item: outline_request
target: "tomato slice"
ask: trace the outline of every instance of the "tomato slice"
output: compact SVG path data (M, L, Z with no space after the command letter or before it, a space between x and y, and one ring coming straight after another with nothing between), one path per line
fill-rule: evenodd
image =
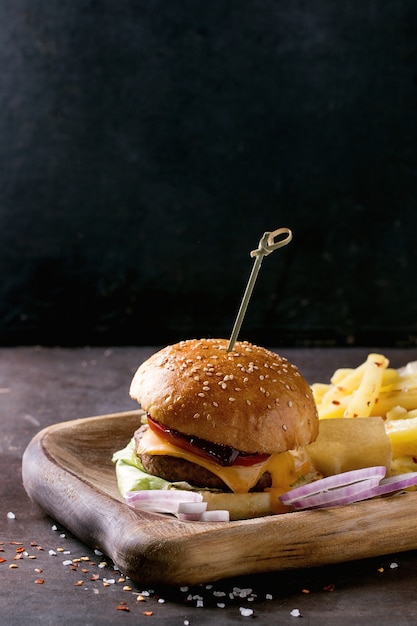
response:
M266 454L256 454L241 452L233 447L215 443L193 436L189 436L167 427L155 421L148 414L147 418L149 427L162 438L172 444L197 456L208 459L222 466L230 466L234 465L245 466L249 466L266 461L270 455Z

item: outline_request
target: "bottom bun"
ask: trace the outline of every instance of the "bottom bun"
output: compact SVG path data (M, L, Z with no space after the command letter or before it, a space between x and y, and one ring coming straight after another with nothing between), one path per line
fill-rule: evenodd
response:
M274 513L284 513L290 511L289 507L282 505L278 499L278 496L267 491L263 492L233 493L217 492L202 491L203 500L207 503L207 510L228 510L230 515L230 520L243 520L270 515Z

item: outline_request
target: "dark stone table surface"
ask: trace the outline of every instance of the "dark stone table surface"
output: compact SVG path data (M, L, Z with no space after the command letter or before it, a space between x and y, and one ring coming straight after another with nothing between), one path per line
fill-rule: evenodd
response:
M179 625L236 624L255 619L257 624L293 624L300 618L304 625L395 624L399 626L414 623L417 618L417 551L398 553L354 562L288 572L242 577L185 588L140 588L122 575L106 557L85 545L48 517L28 497L22 484L21 469L22 454L33 436L44 427L67 420L130 410L137 407L128 396L130 380L137 366L154 351L155 347L64 348L18 347L0 348L0 623L18 625L162 624ZM276 350L298 365L309 382L326 381L336 367L359 365L369 352L378 348L325 349L319 348ZM417 350L384 349L393 366L399 366L417 358ZM252 611L250 615L243 614L241 609Z

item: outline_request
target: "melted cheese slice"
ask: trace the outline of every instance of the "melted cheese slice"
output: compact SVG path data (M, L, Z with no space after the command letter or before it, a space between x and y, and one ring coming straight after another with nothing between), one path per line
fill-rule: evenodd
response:
M264 472L270 472L272 477L272 489L275 495L280 495L289 489L291 484L295 482L300 475L308 471L304 463L299 463L291 452L276 454L271 455L266 461L249 466L236 466L223 467L214 462L177 447L159 437L159 436L149 428L139 442L137 450L138 454L166 455L184 459L203 467L217 476L235 493L246 493L256 484Z

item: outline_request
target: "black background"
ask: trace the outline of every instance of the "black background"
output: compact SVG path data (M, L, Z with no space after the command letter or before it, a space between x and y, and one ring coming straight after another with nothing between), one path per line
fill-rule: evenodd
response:
M5 0L0 6L0 345L160 344L192 336L229 336L253 261L249 256L264 232L284 226L293 229L293 243L265 258L239 338L275 345L413 345L417 344L416 154L417 62L417 3L412 0L204 0L60 0Z

